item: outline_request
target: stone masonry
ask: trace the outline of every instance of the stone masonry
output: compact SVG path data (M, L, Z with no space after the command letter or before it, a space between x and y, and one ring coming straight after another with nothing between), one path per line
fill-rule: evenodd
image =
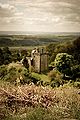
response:
M45 49L34 49L31 54L31 57L32 65L34 68L35 72L39 72L37 73L43 72L48 70L48 53L47 55L46 51L43 50Z

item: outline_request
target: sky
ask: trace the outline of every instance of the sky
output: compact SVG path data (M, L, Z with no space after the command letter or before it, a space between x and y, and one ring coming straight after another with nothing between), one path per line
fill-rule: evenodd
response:
M0 31L23 31L44 32L80 32L80 0L0 0Z

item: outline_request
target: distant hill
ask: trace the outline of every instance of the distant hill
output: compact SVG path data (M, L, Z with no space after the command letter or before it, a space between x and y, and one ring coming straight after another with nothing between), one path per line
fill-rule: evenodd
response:
M65 35L63 36L70 35L80 35L80 32L41 32L27 31L0 31L0 35L63 35L61 36Z
M41 34L37 35L0 35L0 47L4 47L7 46L11 47L18 46L36 46L45 45L49 43L57 42L64 41L73 40L77 38L79 36L77 35L64 35L60 34L62 35L47 34Z

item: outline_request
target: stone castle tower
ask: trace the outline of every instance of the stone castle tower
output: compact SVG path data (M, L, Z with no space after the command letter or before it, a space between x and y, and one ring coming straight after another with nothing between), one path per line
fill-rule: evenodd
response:
M38 49L34 48L36 49L32 50L31 57L31 66L33 66L35 71L36 72L40 73L41 72L47 71L48 69L48 55L45 50L41 48L42 49Z

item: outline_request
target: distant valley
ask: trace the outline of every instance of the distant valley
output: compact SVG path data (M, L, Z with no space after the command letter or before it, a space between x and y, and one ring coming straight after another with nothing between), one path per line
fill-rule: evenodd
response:
M60 42L72 40L76 39L79 35L79 34L72 35L68 35L64 34L66 35L60 34L61 35L57 34L33 34L29 35L30 34L26 35L0 35L0 47L5 47L6 46L10 47L23 46L39 46L46 45L50 43Z

